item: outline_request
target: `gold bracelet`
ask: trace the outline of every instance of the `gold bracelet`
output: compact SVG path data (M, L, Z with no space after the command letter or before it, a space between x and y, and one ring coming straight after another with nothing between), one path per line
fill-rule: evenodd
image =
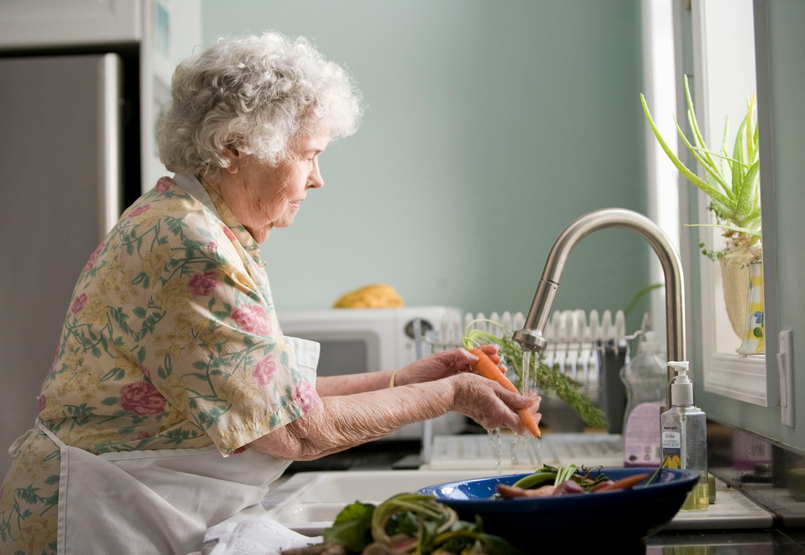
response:
M389 384L389 388L394 388L395 386L395 380L398 370L399 369L394 369L391 374L391 376Z

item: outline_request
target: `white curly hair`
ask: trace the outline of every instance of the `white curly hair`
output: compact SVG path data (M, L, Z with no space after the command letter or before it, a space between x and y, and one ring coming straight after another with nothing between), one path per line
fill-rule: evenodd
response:
M360 94L347 72L337 64L326 60L306 38L300 36L292 40L276 32L268 32L260 36L221 39L216 44L184 61L176 68L171 85L172 104L160 120L157 139L160 159L168 170L192 175L205 174L214 179L229 165L223 154L225 148L235 146L240 152L276 166L290 154L295 139L322 123L327 125L331 139L349 136L357 130L362 112Z

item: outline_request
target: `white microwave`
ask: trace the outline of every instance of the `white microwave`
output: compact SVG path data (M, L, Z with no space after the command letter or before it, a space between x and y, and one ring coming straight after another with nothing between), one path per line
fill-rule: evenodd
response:
M435 332L438 341L459 344L463 333L463 318L461 309L441 306L417 307L278 311L278 319L283 334L319 342L321 346L317 376L328 376L372 372L404 367L414 362L420 356L427 353L427 344L420 343L421 352L417 353L415 337L415 319L419 319L420 333ZM462 415L451 413L431 421L432 429L434 434L448 434L459 433L465 429L466 419ZM408 425L391 435L390 439L413 439L422 437L422 425Z

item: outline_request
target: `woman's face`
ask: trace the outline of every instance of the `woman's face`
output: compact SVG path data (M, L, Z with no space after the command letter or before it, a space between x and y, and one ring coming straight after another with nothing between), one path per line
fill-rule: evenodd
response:
M222 197L243 226L248 230L258 243L264 242L273 227L287 227L292 223L301 203L306 197L309 189L323 187L323 182L318 163L318 157L326 148L329 142L329 135L326 129L318 128L310 134L298 138L292 146L290 153L282 163L275 167L249 156L234 152L230 156L230 167L224 170L219 184Z

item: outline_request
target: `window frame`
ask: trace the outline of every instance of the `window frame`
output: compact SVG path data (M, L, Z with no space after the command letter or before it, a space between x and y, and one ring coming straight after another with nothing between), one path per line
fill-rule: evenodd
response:
M726 313L718 310L722 302L716 295L724 295L720 282L720 268L717 262L702 259L698 278L701 294L700 313L701 319L703 378L705 391L764 407L775 406L779 399L779 385L774 371L764 355L749 356L720 352L716 346L716 326L730 326ZM708 85L716 81L719 88L739 89L748 79L748 74L736 75L735 68L730 72L716 66L713 60L718 54L712 42L708 43L708 29L714 33L721 29L712 23L724 24L723 15L735 16L736 0L694 0L691 5L692 10L694 83L693 94L697 117L707 144L711 146L719 142L710 139L723 131L723 117L714 115L715 109L711 110L711 102L715 94ZM697 190L699 222L712 222L712 214L706 210L710 197ZM713 228L700 227L697 234L710 250L715 247L718 232ZM752 17L749 28L757 52L757 31L752 0L744 0ZM766 210L769 204L762 201L763 207L764 238L768 239ZM754 76L756 95L763 80ZM763 162L766 158L761 154L761 182L766 175L763 169ZM766 350L771 353L768 340L769 329L766 325ZM756 73L755 64L751 64L751 72ZM737 124L733 123L732 130L737 129ZM699 175L703 177L703 171L699 168ZM764 144L761 153L768 146ZM733 29L732 36L738 35ZM684 113L678 117L684 119Z

